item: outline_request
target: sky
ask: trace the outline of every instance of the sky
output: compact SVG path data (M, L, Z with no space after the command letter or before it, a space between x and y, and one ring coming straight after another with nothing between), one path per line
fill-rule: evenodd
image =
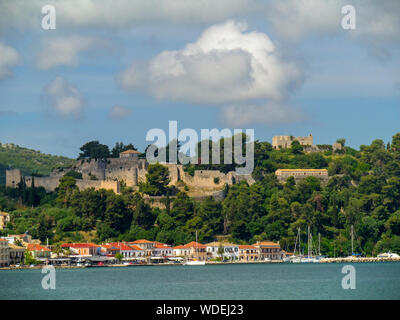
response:
M332 144L339 138L345 138L347 145L355 148L379 138L387 142L400 129L400 2L396 0L325 0L258 1L254 0L187 1L145 0L72 0L68 1L50 0L0 0L0 142L17 144L47 153L76 157L84 143L95 139L113 148L115 142L134 143L142 152L151 141L146 141L147 131L158 127L168 132L169 121L178 120L178 129L193 128L200 134L200 129L254 129L255 140L271 141L274 135L313 135L315 144ZM42 20L48 14L41 11L46 4L55 7L56 29L42 29ZM344 5L352 5L355 10L355 29L343 29L342 22L349 12L341 13Z

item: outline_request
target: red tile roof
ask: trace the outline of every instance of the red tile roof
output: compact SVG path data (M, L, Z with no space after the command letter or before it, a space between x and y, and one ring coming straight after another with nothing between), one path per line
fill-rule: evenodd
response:
M47 248L38 244L28 244L27 247L28 250L31 251L49 251L51 250Z
M154 243L153 241L149 241L144 239L140 239L132 242L129 243L136 244L150 243Z
M258 245L265 246L270 246L279 247L281 246L277 243L275 243L271 241L260 241L262 242L258 242L253 245L256 246L260 246Z
M255 246L251 245L239 245L239 249L257 249Z
M116 242L118 243L111 243L108 245L112 245L114 247L124 251L131 251L133 250L131 246L125 245L127 244L120 242Z
M180 245L173 247L173 249L183 249L187 248L183 245Z
M0 238L0 241L4 241L9 242L5 239Z
M96 248L99 246L93 243L65 243L60 246L63 248L74 248L78 249L79 248Z
M134 250L143 250L143 249L137 246L133 245L129 246Z
M189 243L184 245L185 248L193 248L191 247L198 248L206 248L206 246L200 243L193 241Z

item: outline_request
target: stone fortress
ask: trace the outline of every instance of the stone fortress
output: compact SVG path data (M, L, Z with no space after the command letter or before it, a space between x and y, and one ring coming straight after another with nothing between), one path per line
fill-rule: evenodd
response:
M96 189L108 189L118 193L120 192L120 182L124 182L129 187L137 188L140 182L145 182L148 165L147 161L138 157L140 153L134 150L128 150L120 153L120 158L109 158L106 160L78 160L72 168L64 169L55 169L48 177L34 177L34 185L43 187L48 191L53 191L59 186L59 181L68 171L72 170L82 174L82 179L76 179L76 183L79 189L82 190L92 187ZM183 165L166 163L160 163L169 168L170 185L177 185L179 181L181 185L185 185L192 189L196 189L205 194L209 193L212 194L216 191L223 189L226 184L231 185L243 180L245 180L250 184L255 182L251 175L240 175L233 171L225 174L217 170L195 170L193 177L183 170ZM23 177L27 186L30 187L32 183L32 176L23 176L20 169L6 170L6 186L15 188Z
M133 150L129 150L121 152L119 158L109 158L105 160L77 160L73 167L66 169L54 169L48 177L34 177L34 185L44 187L48 192L53 191L59 186L59 181L67 172L71 170L82 174L82 179L76 179L76 184L80 190L91 188L112 190L118 194L120 191L120 183L123 182L129 187L138 188L140 182L145 182L148 165L149 163L144 159L139 158L140 152ZM251 184L255 182L251 175L240 175L233 171L226 173L226 174L217 170L195 170L193 176L184 171L183 165L167 163L160 163L169 168L170 185L181 186L187 186L196 196L215 195L223 190L225 184L232 185L244 180ZM279 182L284 182L290 176L294 177L297 182L309 176L313 176L318 178L325 183L328 179L328 174L326 169L277 169L275 174ZM305 152L314 152L323 151L317 146L313 144L313 135L307 136L274 136L272 140L272 145L274 149L283 149L290 148L293 141L297 140L303 147ZM32 182L32 176L24 176L20 169L6 170L6 186L16 188L21 179L24 178L27 186L31 186ZM338 142L332 145L332 151L343 149Z
M285 149L290 148L293 141L297 140L303 147L305 152L317 152L322 151L324 150L320 150L318 146L313 144L313 137L311 133L310 135L306 136L273 136L272 143L273 148L277 150L278 149ZM342 149L342 145L339 143L335 143L331 146L333 151L340 150Z

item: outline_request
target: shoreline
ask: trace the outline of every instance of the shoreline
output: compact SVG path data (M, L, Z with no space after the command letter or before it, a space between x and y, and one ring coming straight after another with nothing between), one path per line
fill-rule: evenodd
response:
M320 263L324 264L335 263L366 263L371 262L375 263L382 262L400 262L400 258L377 258L371 257L369 258L327 258L321 259ZM64 265L54 266L54 268L59 269L80 269L87 268L124 267L132 267L145 266L149 267L154 266L184 266L184 263L147 263L143 264L133 264L129 265L123 264L118 264L86 266L68 266ZM281 260L274 260L270 261L246 261L242 262L238 261L232 262L206 262L206 265L217 265L250 264L277 264L281 263L286 264L293 264L289 262L285 262ZM20 267L1 267L0 270L36 270L41 269L47 265L39 265L32 267L28 266ZM317 263L307 263L310 264L319 264Z

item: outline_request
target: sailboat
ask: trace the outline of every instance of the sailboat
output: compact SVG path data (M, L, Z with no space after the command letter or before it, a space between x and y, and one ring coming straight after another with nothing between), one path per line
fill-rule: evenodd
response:
M195 248L196 254L196 258L195 258L191 260L187 260L183 265L196 266L205 265L205 261L202 261L198 259L198 250L197 233L197 229L196 232L196 250Z
M359 254L355 254L354 251L354 229L352 224L351 226L351 253L352 251L351 256L348 256L347 259L358 258L356 257L360 256Z
M307 257L300 261L303 263L320 263L319 258L313 255L312 250L312 235L310 232L310 228L308 225L308 252Z
M294 251L294 255L291 257L289 261L293 263L301 263L302 261L301 249L300 240L300 228L298 228L298 233L296 239ZM298 241L299 253L298 251L298 256L296 256L297 243Z

